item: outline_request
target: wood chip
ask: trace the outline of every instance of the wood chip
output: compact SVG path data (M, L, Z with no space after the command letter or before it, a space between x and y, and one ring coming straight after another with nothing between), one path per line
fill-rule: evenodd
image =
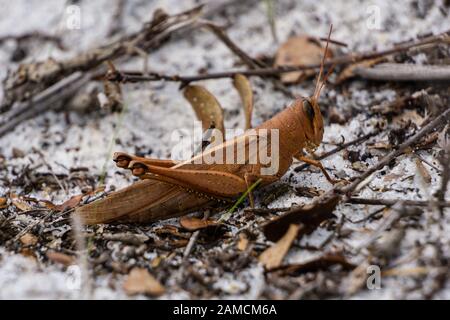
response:
M300 226L296 224L291 224L288 230L284 236L273 245L264 251L259 257L259 261L263 264L265 268L269 270L280 266L292 243L296 239Z
M145 294L156 297L165 293L165 289L158 280L153 277L146 269L142 268L133 268L130 272L123 284L123 288L127 295Z
M249 242L249 240L246 234L242 232L239 235L239 239L237 245L237 249L240 251L245 251L247 249Z

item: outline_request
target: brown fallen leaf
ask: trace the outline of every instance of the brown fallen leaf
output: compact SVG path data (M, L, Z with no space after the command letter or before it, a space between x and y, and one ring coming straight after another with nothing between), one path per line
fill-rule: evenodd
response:
M306 65L313 64L319 64L322 59L323 51L322 46L319 40L313 37L306 36L295 36L290 38L280 46L276 54L274 67L289 66ZM307 70L303 71L298 71L281 74L281 81L284 83L296 83L301 81L310 76L315 75L315 70ZM334 55L328 50L327 59Z
M163 260L163 257L159 256L156 257L151 261L150 266L153 268L157 268Z
M23 200L19 198L15 198L11 199L12 204L18 209L23 212L25 211L29 211L33 210L33 207L28 204Z
M36 255L36 250L35 252L34 248L28 247L24 247L20 249L19 253L23 256L33 261L33 262L37 262L38 260L37 256Z
M421 127L425 119L421 116L418 114L416 110L406 110L401 113L401 114L394 117L393 116L392 123L395 125L399 125L400 127L409 122L414 123L416 126Z
M290 224L289 228L285 235L280 239L275 244L268 248L259 256L259 260L264 266L268 270L279 267L281 265L282 261L289 250L293 241L297 238L298 232L301 228L300 225L294 224Z
M339 265L345 270L352 270L356 268L356 265L348 262L342 254L338 253L331 253L312 260L305 263L292 264L273 269L272 271L278 271L285 275L296 276L310 272L315 272L321 270L327 270L334 266Z
M416 146L416 150L423 149L428 149L432 147L437 141L439 137L439 132L434 132L424 137L423 139L419 141Z
M193 217L185 216L181 218L180 219L180 225L185 229L191 231L195 231L201 229L202 229L213 226L217 226L217 221L208 219L201 219Z
M415 161L416 166L419 174L425 183L429 185L431 183L432 179L432 178L429 172L423 164L421 160L418 158L416 158Z
M357 292L362 289L367 282L367 276L368 276L367 272L368 268L370 265L368 260L364 260L361 264L357 266L351 271L347 277L347 281L345 281L344 286L347 297L348 296L355 294Z
M159 296L165 293L165 289L158 280L153 277L146 269L142 268L133 268L130 272L123 284L123 288L127 295L145 294L152 296Z
M384 182L390 182L401 179L404 175L404 172L403 174L399 174L392 173L385 175L383 179Z
M3 209L7 207L7 199L3 197L0 197L0 209Z
M171 225L164 225L160 227L155 229L154 232L159 236L164 236L171 235L185 239L189 239L191 236L191 234L186 232L180 232L178 227Z
M32 234L30 233L26 233L22 236L21 236L19 240L21 241L23 245L27 246L31 246L37 244L38 240L38 238Z
M270 221L263 226L264 233L267 239L273 241L277 241L284 236L291 224L303 224L304 227L299 230L298 235L299 236L313 232L322 222L333 217L333 211L339 202L340 198L338 195L333 195L318 202L291 209L282 215Z
M233 80L233 84L240 96L244 110L245 116L245 130L250 129L251 127L251 121L253 109L253 93L250 81L249 82L248 78L241 74L236 74Z
M70 199L59 205L54 206L54 208L53 209L57 211L64 211L75 208L75 207L79 205L82 199L85 195L83 194L79 194L81 195L76 195L71 197Z
M202 127L204 131L210 128L214 128L219 130L222 132L222 136L224 139L224 123L223 110L215 96L202 86L195 85L189 86L184 89L184 96L189 102L193 108L195 112L197 117L202 123Z
M48 251L46 254L47 258L53 262L61 264L65 266L69 266L75 264L76 259L72 256L60 252L52 251Z
M386 142L376 142L374 143L369 145L368 143L367 147L369 150L372 149L388 150L392 150L393 146L390 143Z
M334 106L333 106L329 108L328 115L330 123L335 123L343 125L344 124L348 121L349 117L348 115L347 115L341 110Z
M18 148L14 147L12 149L12 158L21 158L25 157L25 152Z

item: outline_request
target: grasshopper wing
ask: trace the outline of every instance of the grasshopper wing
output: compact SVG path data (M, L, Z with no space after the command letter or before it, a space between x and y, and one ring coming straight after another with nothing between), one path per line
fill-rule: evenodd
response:
M151 222L183 215L213 203L210 199L194 193L191 193L175 185L157 180L147 179L137 182L130 186L113 193L105 198L91 203L76 209L75 214L78 214L83 222L89 225L101 223L122 222L134 222L138 223Z

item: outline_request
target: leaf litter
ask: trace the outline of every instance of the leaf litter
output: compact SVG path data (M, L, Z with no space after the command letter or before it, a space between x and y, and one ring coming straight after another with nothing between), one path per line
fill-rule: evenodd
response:
M185 218L191 228L179 228L176 219L150 225L106 225L87 227L83 230L91 274L99 289L106 278L116 289L108 292L108 297L120 297L122 280L124 292L152 296L202 298L236 296L244 298L278 297L341 297L343 292L338 285L321 286L323 279L335 284L341 283L341 279L352 281L350 272L368 256L364 250L355 255L354 249L368 230L376 230L378 222L371 206L317 202L310 205L311 197L319 196L314 188L324 192L330 188L319 173L304 170L290 173L274 188L282 190L268 200L264 189L256 191L257 206L263 202L260 213L246 210L246 203L240 203L236 211L219 229L206 227L204 220L195 217ZM14 139L2 140L0 153L11 162L2 174L2 198L9 200L7 195L13 185L22 204L3 208L0 217L0 238L8 252L0 251L0 283L6 290L15 286L5 281L4 274L18 265L26 266L29 262L17 258L12 252L31 253L51 271L47 276L30 268L16 279L23 279L18 296L31 296L29 288L42 288L42 296L74 297L62 284L52 293L37 282L31 282L31 276L64 284L64 270L76 260L71 254L77 251L70 225L70 211L79 204L102 195L89 194L82 198L82 189L96 183L99 170L105 161L103 148L96 151L91 145L109 145L109 140L99 138L112 132L110 126L114 118L104 111L102 116L90 114L87 122L82 115L70 113L71 122L65 122L63 114L53 113L41 117L38 124L51 122L42 137L35 134L40 126L25 128L23 133L16 131ZM342 87L332 87L324 96L323 108L336 105L337 110L354 115L341 124L326 125L325 142L339 145L342 134L347 142L373 129L377 120L391 122L392 112L402 118L396 131L388 129L368 142L350 147L358 152L362 170L375 163L379 155L373 155L367 147L384 141L381 156L410 135L427 120L426 104L414 95L421 87L398 86L395 90L394 104L388 105L383 111L369 117L368 112L381 102L392 101L384 85L347 80ZM133 103L125 116L131 120L119 134L116 142L123 148L139 154L161 157L167 155L169 129L188 123L173 116L176 111L192 120L180 93L173 87L162 88L152 84L137 91L122 88L123 99ZM446 258L446 244L439 242L439 232L425 245L422 224L434 229L437 224L447 225L428 209L427 215L402 216L395 226L406 232L405 239L394 232L392 237L381 238L368 248L373 256L370 263L378 263L390 273L410 277L419 284L414 275L426 275L432 268L393 269L389 249L397 246L396 255L403 256L418 242L428 253L421 258L421 263L439 268L439 261ZM204 86L221 102L222 118L218 111L203 117L209 121L219 115L214 123L223 121L224 126L240 124L242 116L232 116L244 105L245 123L260 123L288 103L287 99L259 79L252 79L255 106L251 122L249 87L239 89L241 103L236 100L234 92L228 94L225 82L205 82ZM383 185L383 198L416 198L414 186L405 177L418 171L425 181L431 176L430 193L437 191L438 172L421 160L422 169L413 154L404 154L371 179L360 192L362 196L377 197L381 194L373 191ZM201 69L207 60L218 69L231 68L234 58L228 58L220 63L211 60L214 55L232 57L229 52L217 47L207 51L208 36L200 36L198 41L201 49L193 61L179 61L179 55L198 49L187 41L176 41L149 58L170 71ZM391 297L412 297L432 294L426 288L442 288L435 293L445 297L447 284L430 275L419 289L406 286L393 277L386 278L384 295ZM269 28L253 39L248 38L241 27L248 25L238 16L237 27L230 28L230 35L252 54L271 52L275 54L276 47L261 40ZM39 160L24 146L22 156L13 158L12 145L24 145L23 139L44 150L55 172L49 172L44 164L41 169L33 169ZM258 258L272 246L267 240L283 242L284 250L279 251L269 275L265 276ZM346 159L338 153L323 162L334 171L341 169L350 180L359 174L351 169L352 156ZM290 10L287 19L277 20L279 36L287 39L287 31L301 31L291 22L300 16L315 20L302 10ZM369 33L358 35L342 27L336 38L352 43L354 37L361 37L354 46L372 46L378 43ZM130 179L108 166L108 191L128 183ZM188 267L183 263L182 254L193 231L200 233L197 243L188 258ZM422 145L438 153L435 143L445 144L440 131L434 136L425 138ZM391 29L385 35L392 42L405 39L403 34L404 22L398 30ZM358 297L382 295L354 284L352 295ZM303 94L311 88L312 82L304 80L301 87L292 86L293 92ZM36 199L48 199L49 203L59 203L58 210L27 199L29 195ZM428 162L434 162L432 152L419 148L417 152ZM181 291L174 290L175 275L180 269L184 280L180 283ZM24 241L10 241L28 226L32 227L23 236ZM330 4L336 11L332 18L340 22L341 7ZM60 182L75 196L69 199L60 190ZM433 9L423 23L435 22L437 14ZM67 136L62 144L48 138L52 135ZM327 6L315 5L317 12L333 12ZM327 26L322 22L316 36L323 36ZM258 8L249 10L249 17L259 17ZM292 223L304 225L296 231L289 232ZM408 30L413 37L422 26ZM355 217L364 218L362 222L352 225ZM332 253L335 247L343 248L343 253ZM438 85L431 93L443 94ZM332 147L325 143L320 150L327 151ZM86 170L76 171L81 163L87 166ZM297 287L284 283L282 279L295 283ZM165 289L153 275L167 285ZM143 89L148 89L153 92L147 95ZM146 110L149 99L152 109ZM411 59L408 55L396 59ZM292 188L282 188L286 183Z

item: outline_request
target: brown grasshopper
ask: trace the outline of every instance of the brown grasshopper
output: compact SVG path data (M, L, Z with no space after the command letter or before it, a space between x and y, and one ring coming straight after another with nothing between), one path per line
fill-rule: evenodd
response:
M115 153L113 159L118 167L131 169L132 174L143 179L128 187L113 193L105 198L78 208L76 212L86 224L117 222L149 222L183 215L225 200L232 200L247 190L258 179L263 186L278 180L286 173L295 158L320 168L329 181L333 181L319 162L303 156L302 148L311 153L322 143L324 130L323 121L318 102L321 91L331 70L323 78L323 71L332 29L330 29L314 93L311 97L297 99L288 107L252 131L248 130L242 135L213 147L186 161L179 163L173 161L138 157L124 153ZM278 168L272 175L262 175L260 170L267 166L258 161L251 163L247 160L253 155L246 151L244 163L219 163L207 164L206 158L226 150L236 153L237 146L248 146L253 141L271 141L272 135L262 135L274 129L278 131L279 143Z

